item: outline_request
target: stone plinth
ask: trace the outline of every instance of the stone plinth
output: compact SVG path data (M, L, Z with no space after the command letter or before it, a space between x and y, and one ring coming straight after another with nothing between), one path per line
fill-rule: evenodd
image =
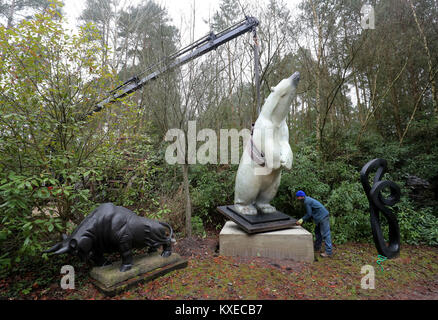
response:
M223 206L217 207L218 212L224 215L235 223L247 233L251 234L256 233L265 232L289 228L294 227L297 220L283 213L278 211L268 214L261 214L260 212L256 215L248 215L246 216L237 212L233 204L228 206Z
M227 221L219 235L219 242L220 254L226 256L255 257L265 257L277 259L292 259L296 261L300 261L313 262L314 258L313 239L312 234L300 226L295 226L291 228L287 229L267 232L254 234L249 234L244 231L235 223L231 221Z
M151 254L147 254L134 257L133 266L130 270L123 272L119 271L121 260L111 265L100 267L95 267L91 270L90 275L94 284L99 290L107 295L112 296L126 290L139 282L151 281L156 278L174 270L186 267L188 263L185 259L181 258L177 253L173 253L168 257L162 257L159 252Z

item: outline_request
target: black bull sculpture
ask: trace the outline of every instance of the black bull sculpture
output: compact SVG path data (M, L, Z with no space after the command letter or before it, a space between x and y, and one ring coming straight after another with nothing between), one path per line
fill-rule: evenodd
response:
M387 206L393 206L400 200L401 192L398 185L391 181L381 181L381 179L385 173L387 168L387 161L383 159L375 159L368 162L362 169L360 173L360 179L369 202L370 206L370 219L372 230L373 238L377 251L382 255L388 258L392 258L398 256L400 249L400 232L397 217ZM380 221L380 216L379 212L381 212L388 222L389 230L389 244L387 245L382 232ZM376 169L376 172L373 181L373 185L371 188L369 181L369 174ZM386 198L382 195L382 191L389 188L391 194Z
M111 203L106 203L101 205L85 218L70 236L63 235L63 240L44 252L48 253L59 254L68 253L79 256L84 261L91 259L96 265L101 266L109 264L102 254L119 251L122 258L121 272L131 269L133 260L132 249L137 248L149 247L149 252L153 252L163 245L162 257L167 257L171 255L171 245L173 233L171 226L165 223L156 221L138 216L133 212L123 207L117 206ZM168 230L169 235L166 234Z

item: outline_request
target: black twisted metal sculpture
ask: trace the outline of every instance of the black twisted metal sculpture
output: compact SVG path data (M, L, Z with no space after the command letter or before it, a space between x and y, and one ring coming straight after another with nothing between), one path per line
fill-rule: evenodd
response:
M397 218L393 211L385 206L393 206L400 200L401 192L398 185L391 181L381 181L381 179L385 173L387 168L387 161L384 159L373 159L366 164L362 169L360 173L361 182L365 191L370 205L370 219L373 237L376 248L379 253L380 254L388 258L392 258L398 256L400 249L400 232ZM382 212L388 223L389 227L389 245L386 244L381 227L380 220L380 216L379 212ZM373 182L372 188L369 183L369 176L370 172L376 170ZM382 194L382 190L387 188L390 188L390 195L386 199Z

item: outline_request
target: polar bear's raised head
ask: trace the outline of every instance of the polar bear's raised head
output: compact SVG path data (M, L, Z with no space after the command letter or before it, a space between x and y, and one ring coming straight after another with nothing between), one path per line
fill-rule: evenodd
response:
M288 113L293 99L295 95L296 91L300 78L300 72L295 72L292 76L283 80L279 82L277 86L271 88L271 93L266 100L261 111L261 115L268 118L273 122L278 125L283 121Z

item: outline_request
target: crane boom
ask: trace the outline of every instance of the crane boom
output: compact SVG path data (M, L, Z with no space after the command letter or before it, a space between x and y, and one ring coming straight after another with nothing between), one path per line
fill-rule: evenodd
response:
M110 92L109 96L97 104L92 113L100 111L105 105L113 102L141 88L150 81L155 79L165 72L181 66L190 61L203 55L233 39L247 32L255 30L259 23L257 19L253 17L245 17L245 19L234 25L216 34L212 32L208 35L198 40L173 54L142 72L144 74L149 71L150 73L144 77L134 76L115 89Z

